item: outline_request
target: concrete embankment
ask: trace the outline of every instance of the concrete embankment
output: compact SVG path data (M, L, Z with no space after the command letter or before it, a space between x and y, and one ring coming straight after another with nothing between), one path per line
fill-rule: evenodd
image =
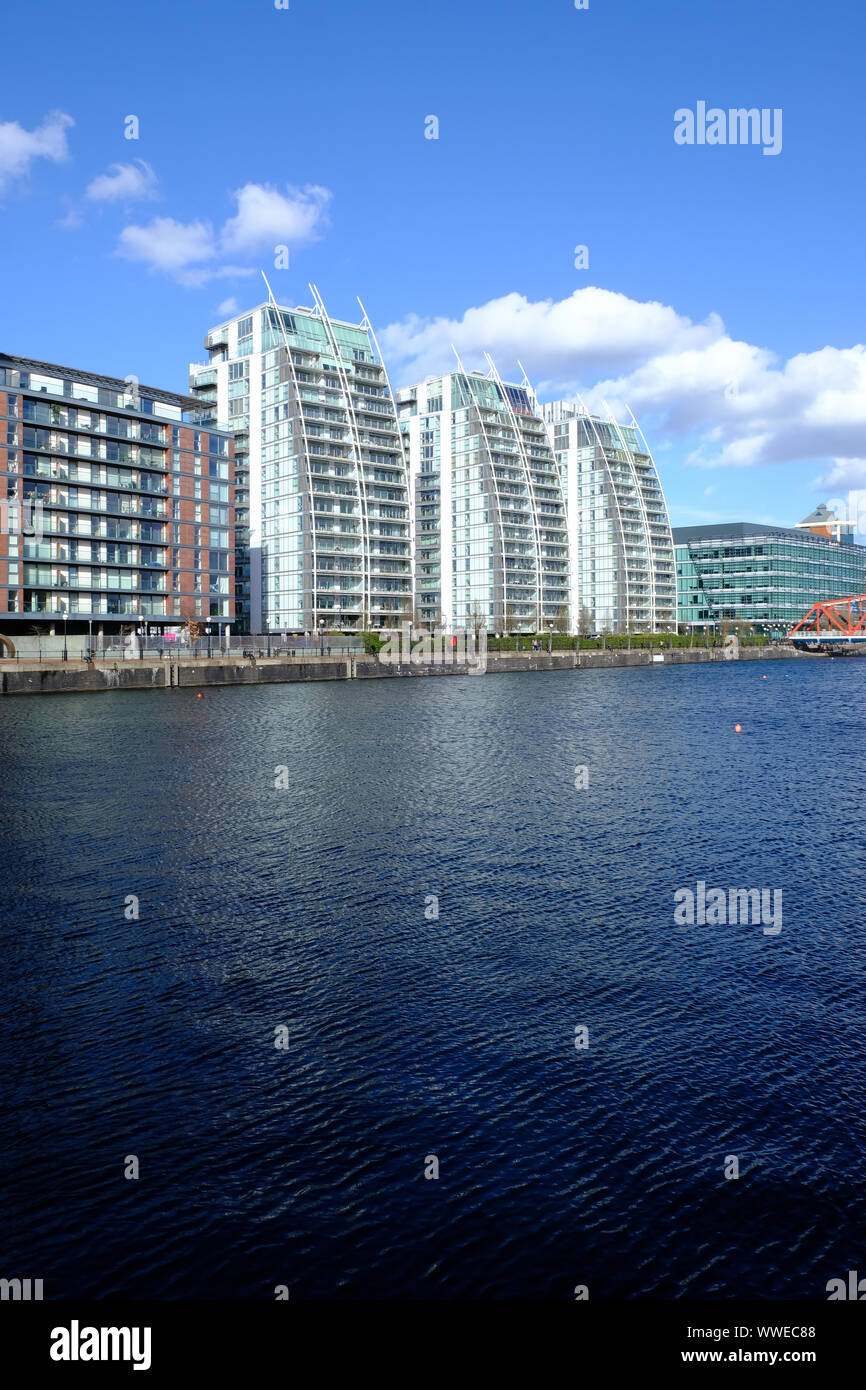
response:
M0 662L0 694L73 693L97 691L186 688L225 685L285 683L332 680L444 676L477 673L477 668L464 664L390 664L372 656L321 657L308 654L304 656L240 660L223 657L180 660L126 660L86 663L77 661L32 663ZM722 648L668 648L661 650L597 650L487 654L486 674L602 669L645 666L680 665L730 660ZM792 646L782 644L765 647L741 647L738 660L820 659L820 654L804 653Z
M160 660L125 660L87 663L74 661L33 663L0 662L0 694L57 693L184 687L346 679L350 676L351 659L308 657L303 658L277 658L241 661L218 657L176 661Z

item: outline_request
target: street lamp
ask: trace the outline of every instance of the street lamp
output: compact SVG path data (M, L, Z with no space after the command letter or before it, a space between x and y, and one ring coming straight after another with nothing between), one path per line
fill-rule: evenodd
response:
M548 634L548 654L552 654L552 640L553 624L552 620L547 620Z
M324 656L324 638L325 620L321 618L318 625L319 629L320 645L320 655Z

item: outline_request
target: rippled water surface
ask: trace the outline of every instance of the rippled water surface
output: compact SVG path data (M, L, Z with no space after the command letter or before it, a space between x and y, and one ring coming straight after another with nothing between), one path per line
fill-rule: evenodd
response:
M866 1266L864 825L866 661L813 661L220 689L7 699L1 704L3 1140L0 1150L0 1276L43 1277L46 1296L269 1297L280 1283L296 1298L570 1298L579 1282L595 1297L824 1297L826 1280ZM783 890L783 927L674 925L674 892L696 884ZM126 1156L138 1156L140 1179L124 1179ZM724 1179L727 1156L739 1157L740 1179ZM139 920L125 920L127 896L139 898ZM439 1180L424 1178L428 1155L439 1158ZM589 1027L589 1049L575 1050L578 1025ZM289 767L289 789L273 786L280 765ZM588 788L575 789L576 766L588 767Z

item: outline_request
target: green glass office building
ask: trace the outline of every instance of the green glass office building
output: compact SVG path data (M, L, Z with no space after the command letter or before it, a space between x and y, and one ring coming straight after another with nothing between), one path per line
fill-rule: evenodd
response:
M757 630L783 635L817 602L866 592L866 547L801 529L741 523L719 523L696 527L674 528L678 592L678 615L680 624L702 628L732 621L752 624Z

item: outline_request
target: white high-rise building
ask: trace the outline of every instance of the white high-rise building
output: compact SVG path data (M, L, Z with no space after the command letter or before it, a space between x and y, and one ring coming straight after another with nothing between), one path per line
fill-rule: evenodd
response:
M239 626L250 632L311 632L327 627L345 631L395 627L412 613L412 568L407 462L388 377L366 314L360 325L329 318L317 290L313 286L314 307L283 308L272 299L230 319L207 334L208 364L190 364L190 385L197 397L217 403L217 415L234 432L236 457L237 595Z
M415 551L415 619L425 627L443 626L450 631L485 627L490 633L565 631L570 630L568 544L563 490L553 453L528 383L503 383L489 357L490 373L456 371L397 391L397 402L410 463Z
M619 632L662 631L675 629L677 618L677 582L673 539L662 487L648 445L633 416L627 425L591 414L579 404L557 401L540 407L559 468L566 500L571 568L573 631Z

